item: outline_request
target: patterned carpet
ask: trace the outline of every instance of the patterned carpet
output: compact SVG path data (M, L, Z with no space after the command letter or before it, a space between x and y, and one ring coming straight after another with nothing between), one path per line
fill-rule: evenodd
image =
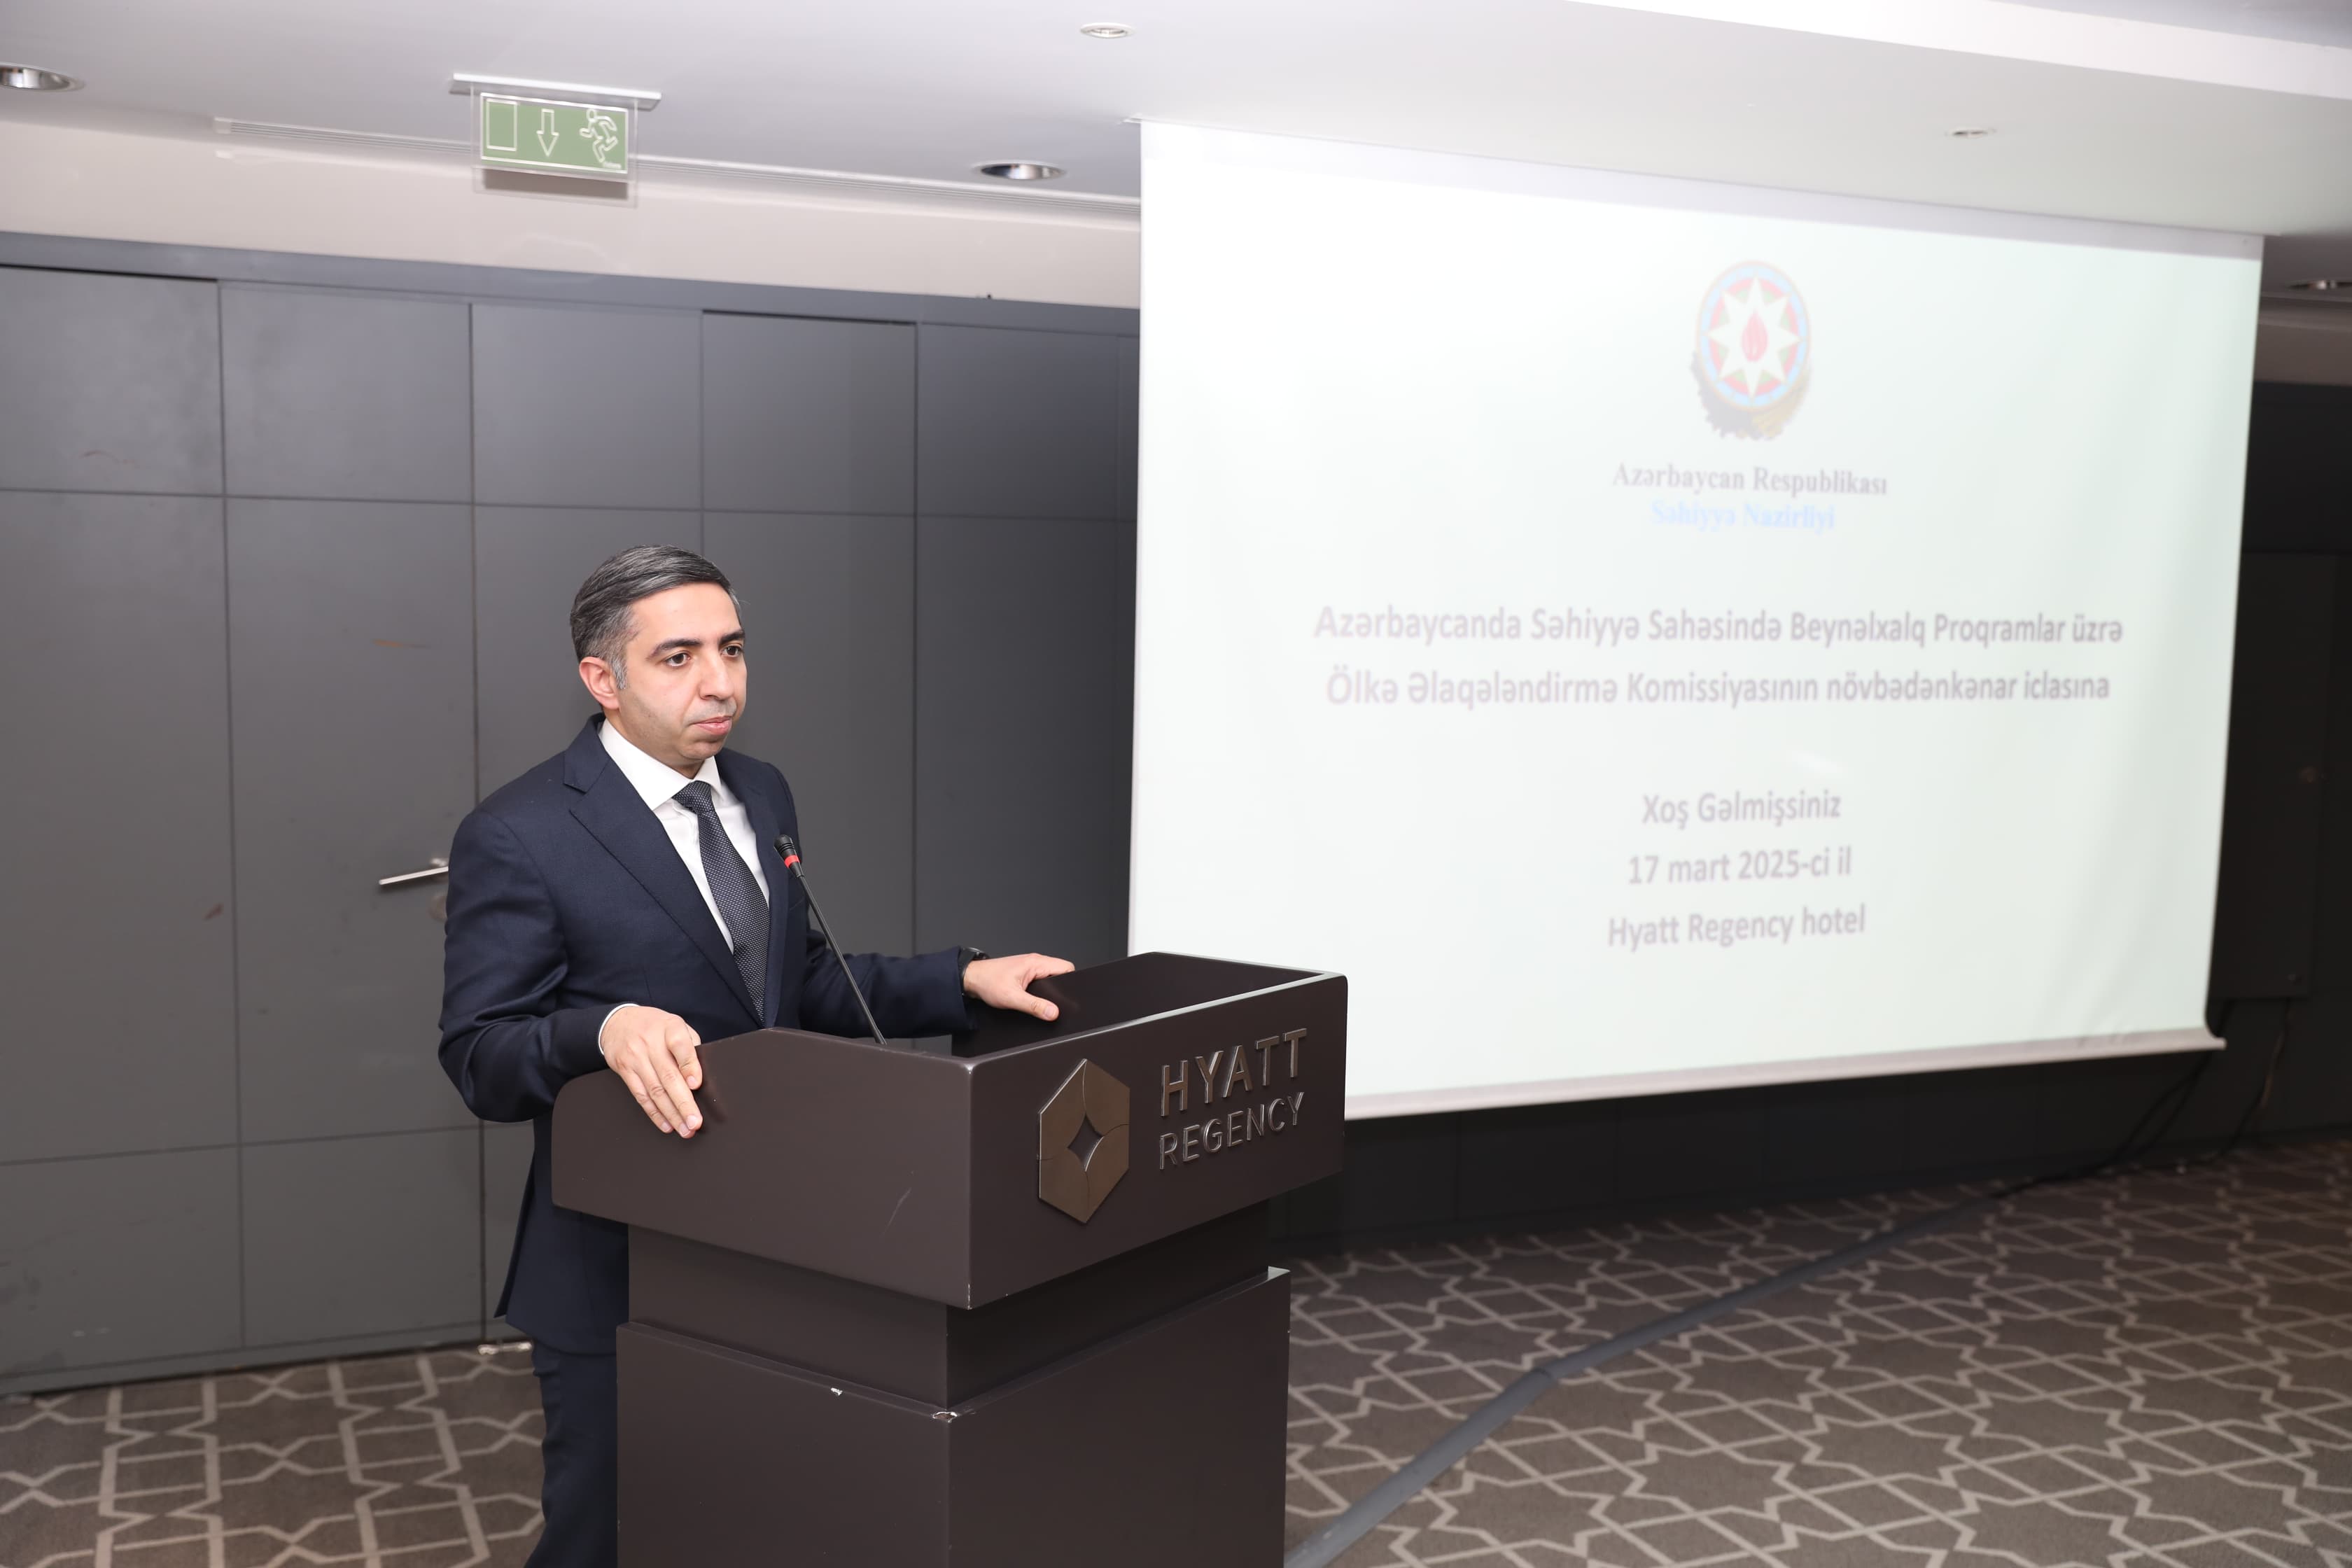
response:
M1993 1214L1570 1380L1339 1559L1343 1564L1814 1568L2342 1568L2352 1562L2352 1142L2244 1153L2212 1168L2040 1190ZM538 1411L526 1354L436 1352L0 1402L0 1568L258 1568L262 1564L519 1565L536 1533ZM1526 1370L1957 1200L1948 1191L1307 1260L1296 1276L1289 1539L1300 1541Z
M471 1349L91 1390L0 1403L0 1564L152 1568L257 1568L263 1564L341 1563L425 1568L522 1563L538 1531L540 1411L528 1353L507 1349L485 1357Z
M1347 1568L1439 1563L1467 1568L1746 1564L1788 1568L2263 1568L2352 1563L2352 1143L2241 1154L2209 1169L2038 1189L1990 1214L1563 1383L1338 1561ZM1301 1540L1524 1371L1697 1300L1764 1277L1958 1196L1915 1194L1845 1205L1356 1256L1302 1269L1293 1352L1291 1542Z

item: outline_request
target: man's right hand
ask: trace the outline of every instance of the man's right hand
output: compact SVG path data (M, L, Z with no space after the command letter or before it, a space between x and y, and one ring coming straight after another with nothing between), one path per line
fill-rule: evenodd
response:
M690 1091L702 1086L698 1053L699 1036L681 1016L643 1005L626 1005L607 1016L600 1033L599 1047L608 1065L620 1076L635 1099L658 1130L689 1139L701 1127L702 1118Z

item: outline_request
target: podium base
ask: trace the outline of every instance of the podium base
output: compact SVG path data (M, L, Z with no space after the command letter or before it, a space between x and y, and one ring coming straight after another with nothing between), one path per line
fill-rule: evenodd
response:
M918 1399L669 1329L634 1321L618 1331L622 1568L748 1568L832 1564L866 1568L1276 1568L1282 1546L1288 1317L1286 1273L1270 1268L948 1405Z

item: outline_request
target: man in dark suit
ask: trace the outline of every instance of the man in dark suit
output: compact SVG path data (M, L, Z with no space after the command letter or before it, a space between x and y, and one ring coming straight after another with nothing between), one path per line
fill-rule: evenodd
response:
M770 1026L863 1036L863 1020L773 846L779 833L799 835L792 793L774 766L722 751L746 701L745 636L727 577L702 557L669 546L626 550L592 573L575 599L570 622L582 679L601 710L569 748L490 795L460 825L450 856L440 1059L470 1110L486 1120L534 1121L534 1153L499 1314L531 1337L545 1415L544 1533L530 1562L543 1568L610 1568L616 1563L614 1328L627 1317L625 1227L551 1203L551 1110L563 1083L588 1071L616 1071L660 1133L691 1139L700 1130L698 1044ZM995 960L967 947L907 959L856 954L847 963L884 1032L905 1038L967 1028L966 997L1052 1019L1054 1005L1027 993L1030 982L1072 966L1035 953Z

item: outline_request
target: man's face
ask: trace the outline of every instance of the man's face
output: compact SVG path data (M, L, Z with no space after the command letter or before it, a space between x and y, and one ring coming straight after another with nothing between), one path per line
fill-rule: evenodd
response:
M722 748L744 708L747 684L744 637L731 596L714 584L694 584L656 593L632 605L630 636L616 671L593 656L581 660L581 678L625 738L653 757L689 776Z

